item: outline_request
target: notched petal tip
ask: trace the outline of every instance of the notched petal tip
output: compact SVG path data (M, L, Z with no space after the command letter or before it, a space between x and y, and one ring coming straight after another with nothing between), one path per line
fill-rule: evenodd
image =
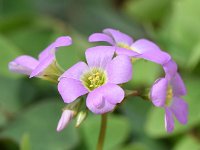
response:
M103 42L107 42L112 45L115 45L113 40L110 36L103 33L94 33L90 35L88 39L89 42L98 42L102 41Z
M68 46L72 44L72 38L69 36L60 36L62 37L58 37L55 42L56 46L57 47L64 46Z

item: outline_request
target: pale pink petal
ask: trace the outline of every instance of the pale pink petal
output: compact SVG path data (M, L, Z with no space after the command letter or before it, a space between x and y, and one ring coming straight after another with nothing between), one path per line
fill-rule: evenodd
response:
M96 89L95 89L89 93L87 98L86 100L86 104L89 109L94 113L97 114L101 114L106 113L112 111L115 107L117 103L121 103L124 97L124 92L122 88L114 84L108 83L104 85Z
M175 78L172 78L170 83L171 83L173 91L173 95L176 96L182 96L186 95L187 91L186 93L186 88L184 83L181 77L177 72L174 77Z
M164 106L166 101L167 92L168 84L168 80L165 78L161 78L157 80L156 80L153 86L152 87L150 95L152 101L155 106L160 107Z
M79 97L87 93L88 93L88 91L79 80L67 78L61 78L58 84L58 90L62 98L65 103L70 103L77 99Z
M66 71L63 73L59 79L59 80L64 77L70 78L78 80L80 80L81 75L85 72L84 71L88 70L89 69L86 63L82 62L79 62L77 63L71 67Z
M30 75L32 71L33 71L38 64L39 63L38 60L37 60L34 58L30 56L24 55L17 57L16 59L11 62L10 62L8 66L10 71L22 74Z
M126 44L130 46L133 42L132 36L131 38L129 35L128 35L117 30L109 28L106 29L105 30L104 28L103 33L105 33L110 36L114 39L115 43L122 43Z
M107 66L106 69L107 73L108 81L109 82L117 84L121 84L129 81L130 79L131 81L132 75L132 65L131 61L129 57L124 55L118 55L120 56L116 56Z
M85 53L87 62L89 67L96 67L105 68L110 61L111 61L113 56L114 56L115 48L112 46L95 46L97 47L92 47L87 49Z
M174 122L173 115L169 108L166 107L165 110L165 127L167 131L167 132L171 133L174 129Z
M92 33L94 34L90 35L88 40L90 41L88 42L98 42L102 41L103 42L107 42L112 45L116 45L115 44L113 40L111 36L110 38L110 36L103 33Z
M173 112L177 119L181 124L186 124L188 120L188 104L182 99L178 97L174 97L173 100L173 101L170 107L171 111Z

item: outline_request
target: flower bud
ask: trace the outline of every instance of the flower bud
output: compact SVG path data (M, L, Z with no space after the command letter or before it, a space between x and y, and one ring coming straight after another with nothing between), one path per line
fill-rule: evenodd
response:
M82 122L86 119L88 113L86 112L88 111L80 111L77 116L76 124L75 127L79 127Z
M57 130L58 132L62 131L71 120L74 116L74 111L70 110L64 110L60 119L57 126Z

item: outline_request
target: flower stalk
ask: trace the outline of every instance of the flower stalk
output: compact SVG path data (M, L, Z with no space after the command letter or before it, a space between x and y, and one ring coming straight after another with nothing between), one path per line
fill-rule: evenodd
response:
M98 150L103 150L103 147L105 139L106 132L107 122L107 114L102 114L101 117L101 126L98 140L97 149Z

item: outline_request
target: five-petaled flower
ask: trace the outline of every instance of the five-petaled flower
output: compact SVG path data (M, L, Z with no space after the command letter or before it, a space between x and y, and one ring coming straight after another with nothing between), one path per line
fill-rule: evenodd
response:
M70 37L68 36L63 36L58 38L57 37L56 41L51 44L44 50L39 54L39 56L38 60L32 57L27 55L23 55L16 58L16 59L9 63L9 70L10 70L14 72L28 75L31 77L35 77L35 76L46 79L46 78L49 79L58 78L62 72L60 71L56 61L55 54L55 53L59 47L71 45L72 41Z
M168 62L171 58L169 54L161 50L157 45L150 41L146 39L140 39L134 42L133 38L132 38L128 35L121 32L117 30L108 28L103 30L103 33L95 33L89 36L89 42L94 42L103 41L108 43L116 47L116 53L119 55L126 55L135 58L141 58L160 64L164 64Z
M129 57L124 55L120 55L115 57L114 58L115 48L111 46L98 46L87 49L85 54L87 60L87 64L83 62L79 62L67 70L59 79L58 90L62 97L65 103L70 103L77 99L78 97L89 93L86 99L86 105L93 113L97 114L101 114L109 112L113 110L117 104L121 102L124 98L124 93L123 89L116 84L121 84L129 81L132 77L132 66L131 61Z
M155 106L164 108L165 110L165 127L168 132L172 132L174 128L174 121L173 117L174 115L181 124L186 124L188 119L188 104L180 97L186 95L186 89L184 84L180 76L176 71L177 67L175 62L171 60L164 67L163 65L166 74L167 75L163 78L158 79L154 84L151 90L151 94L150 96L152 101Z

